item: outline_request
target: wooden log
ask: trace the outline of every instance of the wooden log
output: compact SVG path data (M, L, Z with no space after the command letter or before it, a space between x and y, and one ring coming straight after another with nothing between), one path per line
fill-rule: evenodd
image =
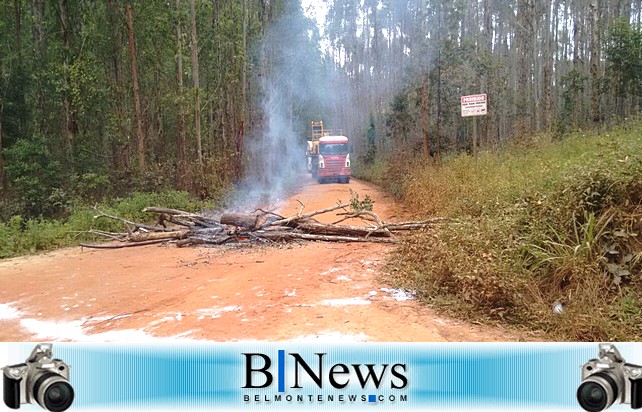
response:
M311 234L328 235L351 236L361 236L390 237L390 232L386 230L382 229L364 227L360 226L327 224L315 222L298 222L296 228Z
M325 241L330 242L360 242L383 243L397 243L397 240L392 238L370 237L371 238L348 236L321 235L291 232L270 231L262 232L263 231L251 232L257 237L274 240L291 240L296 239Z
M259 217L259 215L255 214L245 215L247 214L231 213L226 213L221 216L220 221L221 224L230 225L243 228L252 229L256 228Z
M401 225L393 224L389 224L384 227L391 231L414 230L418 230L423 228L427 228L436 226L436 224L434 223L406 223L404 224L399 224Z
M192 226L211 227L220 225L219 221L211 217L199 214L187 212L180 210L157 207L147 207L142 210L145 212L156 213L160 215L159 224L163 220L179 225L188 227Z
M153 244L165 243L170 241L170 239L156 239L158 240L153 240L137 242L132 242L116 244L91 244L81 243L80 246L82 247L100 249L116 249L130 247L141 246Z
M444 217L434 217L421 221L401 222L397 222L384 224L381 228L385 228L392 231L411 230L417 230L421 229L435 226L440 223L443 223L451 221L451 219Z
M176 241L176 246L181 247L191 245L207 244L220 245L225 243L232 239L230 236L222 236L224 237L208 238L195 238L191 237Z
M181 239L187 236L189 232L186 230L180 230L182 231L164 232L135 233L134 233L129 236L130 240L134 242L141 242L153 240L158 240L163 239L167 240L174 239Z

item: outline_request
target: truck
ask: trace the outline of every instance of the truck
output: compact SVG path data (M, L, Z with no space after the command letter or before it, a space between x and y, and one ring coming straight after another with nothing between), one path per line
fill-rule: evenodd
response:
M341 130L335 131L324 129L322 121L311 121L312 139L308 141L308 148L306 152L308 163L308 170L319 183L323 183L330 180L334 180L344 183L349 183L351 175L350 158L350 143L348 137L344 136Z

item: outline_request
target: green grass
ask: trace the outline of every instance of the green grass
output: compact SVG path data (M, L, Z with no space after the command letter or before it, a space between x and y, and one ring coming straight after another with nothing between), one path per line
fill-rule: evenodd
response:
M514 146L497 153L481 153L477 159L464 155L447 158L439 166L414 163L403 171L397 166L389 166L383 175L395 176L403 199L418 216L443 215L457 218L454 222L416 234L402 243L388 269L389 279L398 285L416 290L424 301L470 319L500 322L542 331L553 339L580 340L640 340L642 336L642 123L634 122L600 135L576 134L561 141L543 142L526 147ZM551 307L556 300L563 303L565 310L562 315L553 314Z
M442 167L426 166L413 171L404 184L404 193L411 193L415 196L406 196L409 204L424 213L442 213L462 215L477 215L491 213L499 207L504 207L530 194L552 190L568 173L606 161L611 162L630 156L635 156L642 145L642 140L634 131L617 130L603 135L574 135L561 142L547 142L531 147L514 146L497 153L485 152L480 154L477 159L465 154L445 159Z
M96 211L88 206L83 205L72 207L69 217L63 220L45 219L23 219L20 215L13 216L6 222L0 222L0 258L5 258L55 249L62 247L76 245L83 241L98 241L95 237L84 232L90 229L97 229L106 231L123 232L123 225L119 222L103 218L95 219ZM212 205L192 198L187 192L171 191L156 193L135 193L126 198L115 200L97 205L100 210L109 214L142 223L153 223L157 215L142 212L143 208L150 206L160 206L196 212Z

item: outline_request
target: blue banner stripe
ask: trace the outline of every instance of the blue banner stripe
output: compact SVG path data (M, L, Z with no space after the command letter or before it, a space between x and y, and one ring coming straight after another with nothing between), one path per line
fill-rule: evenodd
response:
M285 392L285 350L279 350L278 353L278 392L282 392L281 393Z

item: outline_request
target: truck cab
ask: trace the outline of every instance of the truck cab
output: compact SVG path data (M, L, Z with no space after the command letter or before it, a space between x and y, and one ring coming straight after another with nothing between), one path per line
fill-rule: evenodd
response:
M345 183L349 183L351 173L350 160L349 139L345 136L336 135L338 136L323 136L318 139L317 179L319 183L329 180L335 180Z

